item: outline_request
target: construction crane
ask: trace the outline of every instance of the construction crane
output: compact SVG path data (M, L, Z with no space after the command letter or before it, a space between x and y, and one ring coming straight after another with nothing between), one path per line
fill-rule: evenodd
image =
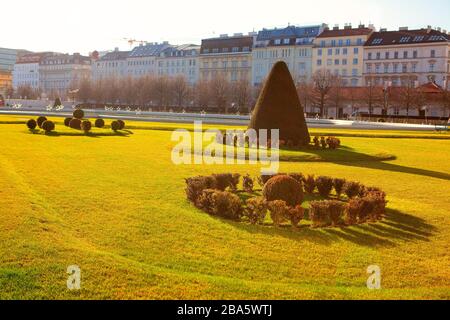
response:
M123 38L123 40L127 41L130 46L130 48L136 43L138 43L142 45L147 43L147 41L141 40L137 40L129 38Z

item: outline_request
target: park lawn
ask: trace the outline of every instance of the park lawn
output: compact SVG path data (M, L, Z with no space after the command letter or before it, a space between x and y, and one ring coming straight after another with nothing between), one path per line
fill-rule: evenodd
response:
M7 299L328 299L450 299L450 204L448 197L450 186L450 142L446 139L431 139L449 135L429 133L369 132L366 137L341 136L344 149L333 154L328 151L316 152L321 161L297 159L281 163L280 171L332 176L358 180L367 185L379 186L388 193L388 216L380 223L339 229L277 228L232 222L209 216L194 208L185 198L183 179L194 175L227 172L258 174L260 166L241 165L225 166L174 165L171 161L172 142L170 128L188 128L189 125L129 123L129 130L116 135L108 129L94 129L93 135L87 136L62 126L59 121L54 135L30 134L24 124L17 124L27 118L0 116L0 250L0 298ZM382 290L371 291L366 288L367 266L380 265L382 272ZM69 291L66 287L68 265L79 265L82 273L81 291ZM393 155L395 160L383 161L373 155ZM384 138L376 134L402 135L402 139ZM350 130L333 130L327 132L351 134ZM313 134L321 131L313 128Z

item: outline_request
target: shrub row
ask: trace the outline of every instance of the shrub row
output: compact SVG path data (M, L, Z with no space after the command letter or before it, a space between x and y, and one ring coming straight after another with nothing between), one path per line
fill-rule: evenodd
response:
M43 116L41 116L37 118L37 120L32 119L28 120L26 124L29 129L32 130L36 129L36 127L38 127L44 130L46 134L54 130L55 129L55 125L53 121L47 120L47 118Z
M385 193L381 191L367 191L364 196L350 199L348 203L344 203L336 200L318 201L314 201L310 203L309 217L312 221L313 227L321 227L330 225L335 226L345 223L347 225L352 225L369 221L376 221L381 220L385 212L387 202L385 197Z
M340 139L335 137L329 136L331 137L326 137L322 136L322 137L315 136L313 139L313 146L317 148L327 149L332 149L332 150L336 149L340 147L341 143Z

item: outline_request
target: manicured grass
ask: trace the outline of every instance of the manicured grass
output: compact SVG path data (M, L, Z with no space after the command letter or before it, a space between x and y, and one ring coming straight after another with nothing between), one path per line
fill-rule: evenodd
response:
M198 299L334 299L377 299L450 298L450 254L450 204L447 197L450 186L450 144L448 140L412 138L418 134L431 138L435 133L379 132L383 134L411 136L403 139L346 136L341 138L344 148L331 155L317 151L320 161L282 161L281 172L302 172L358 180L367 185L379 186L388 193L388 215L383 222L340 229L277 228L232 222L209 216L196 209L184 197L184 178L196 175L222 172L259 173L260 166L240 165L225 166L174 165L171 161L171 128L179 126L163 124L126 123L129 130L113 134L110 129L94 129L91 136L64 127L58 118L57 135L30 134L24 124L12 124L11 121L26 121L28 117L0 117L0 130L2 145L0 156L0 298L36 299L51 298L66 299L95 298ZM382 290L371 291L366 288L367 266L377 264L382 269ZM82 272L81 291L69 291L66 287L68 265L79 265ZM379 161L377 154L394 155L396 160Z

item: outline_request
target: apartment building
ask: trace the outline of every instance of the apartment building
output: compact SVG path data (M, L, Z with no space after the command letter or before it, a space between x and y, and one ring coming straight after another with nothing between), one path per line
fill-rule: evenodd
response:
M16 61L17 54L17 50L4 48L0 48L0 95L6 96L6 92L12 85L12 73L13 67Z
M74 88L80 80L87 77L88 79L91 75L91 57L83 56L78 53L74 53L73 55L65 54L61 54L45 57L41 62L39 67L40 73L40 87L42 91L48 95L56 95L63 98L67 97L68 92Z
M264 29L259 32L256 38L252 54L252 85L260 85L266 77L275 63L281 60L286 63L295 81L305 81L311 78L312 70L312 56L314 40L323 30L326 25L318 25L314 26L305 26L301 27L295 26L289 26L285 28Z
M411 85L411 81L416 86L432 82L437 84L442 87L446 86L450 75L450 37L448 33L439 29L426 28L415 30L409 30L406 26L396 31L388 31L384 29L373 33L364 46L364 78L366 84L380 85L405 86Z
M200 46L192 44L184 44L186 45L174 46L169 47L162 51L156 59L157 63L158 75L164 75L172 77L183 76L191 85L197 82L199 78L199 66Z
M201 44L199 64L200 79L208 81L216 77L222 77L230 82L243 81L247 81L250 83L252 76L252 50L256 33L249 33L248 35L238 34L231 36L224 34L217 38L203 39Z
M318 36L314 39L312 70L313 74L319 70L327 70L336 75L340 76L343 80L344 85L349 86L359 86L363 85L363 71L364 45L375 29L373 25L368 26L360 25L353 29L351 25L347 25L341 30L338 25L331 29L327 28Z
M127 59L131 51L120 51L117 47L114 51L106 53L100 56L98 60L92 62L92 80L95 81L102 79L111 78L115 78L124 77L128 75L128 70Z
M172 46L167 42L161 43L152 43L142 44L134 48L129 54L127 58L127 72L129 76L136 77L141 77L147 75L156 75L158 71L156 60L164 50L165 50Z
M29 87L37 91L40 87L40 65L44 58L50 56L54 55L57 53L49 52L42 52L40 53L30 53L17 57L16 63L14 65L12 75L12 83L15 90L20 87Z

